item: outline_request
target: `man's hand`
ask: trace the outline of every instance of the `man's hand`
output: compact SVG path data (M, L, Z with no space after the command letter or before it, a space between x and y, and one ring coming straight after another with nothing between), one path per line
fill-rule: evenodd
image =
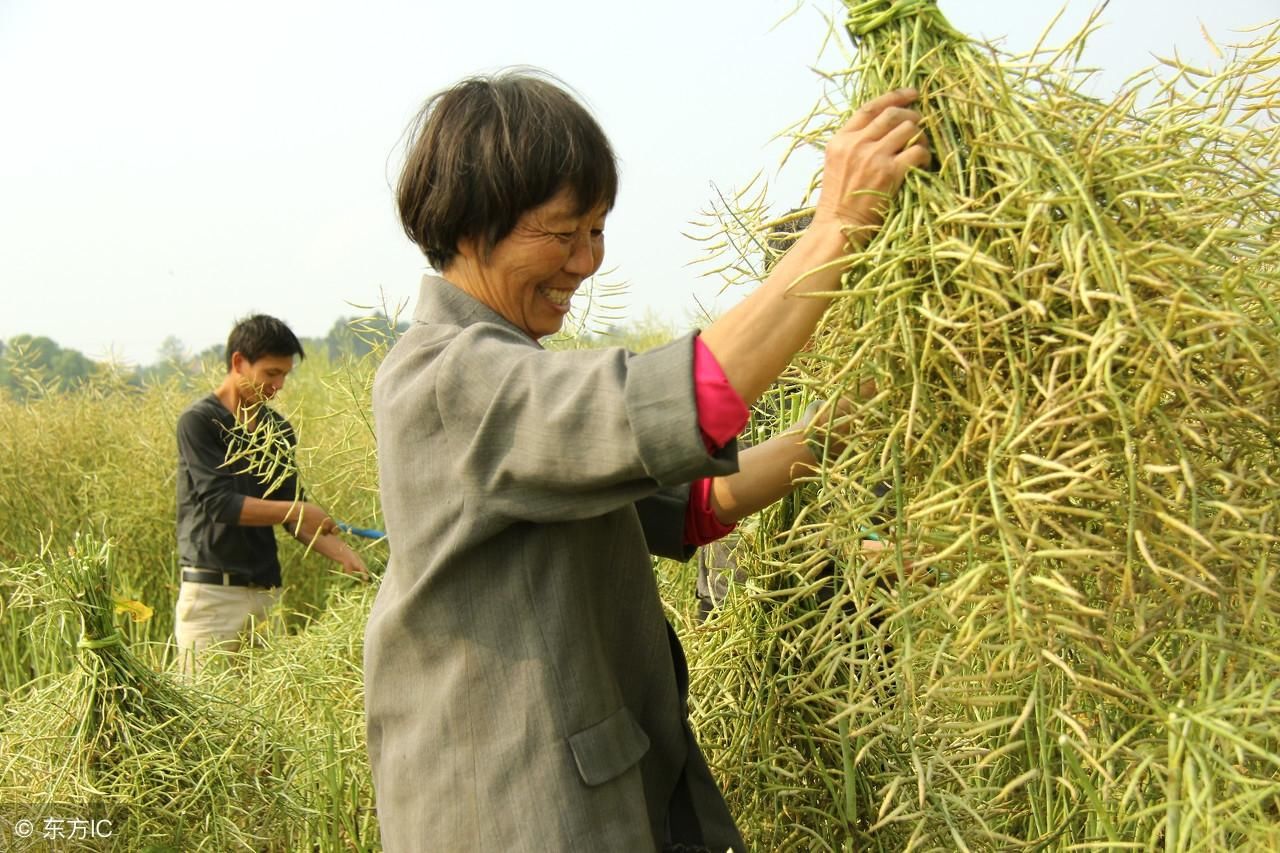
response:
M347 547L344 552L339 556L338 561L342 570L346 574L351 575L365 581L369 581L370 575L368 569L358 553Z
M323 533L316 532L311 538L304 538L302 534L295 533L296 537L311 550L337 563L343 573L366 581L370 580L370 574L361 557L340 536L333 533L337 528L330 517L313 504L308 504L309 509L304 512L304 518L310 517L313 511L318 511L319 515L313 525L316 530L323 526L323 522L329 522L329 532Z
M290 511L286 526L290 529L294 536L304 543L310 545L314 543L318 537L335 533L337 529L335 521L318 505L308 502L302 502L294 505L294 509Z

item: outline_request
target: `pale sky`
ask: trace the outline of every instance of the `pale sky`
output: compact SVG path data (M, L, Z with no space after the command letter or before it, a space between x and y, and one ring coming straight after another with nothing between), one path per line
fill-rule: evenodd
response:
M822 13L842 5L820 0L778 23L795 5L784 0L660 0L621 4L604 0L352 2L116 0L0 0L0 338L40 333L93 357L149 364L166 336L176 335L194 350L222 342L234 319L259 310L282 317L301 335L319 336L355 305L412 303L425 262L395 221L392 194L405 126L426 96L466 75L521 63L545 67L583 94L621 158L622 191L606 229L610 280L628 282L628 312L635 318L650 310L684 327L701 303L722 308L740 298L687 266L702 250L681 233L712 202L714 185L729 193L764 169L780 211L802 191L816 156L775 177L783 146L770 137L806 112L823 91L813 66L827 26ZM1280 0L1112 0L1084 61L1105 70L1093 94L1103 95L1131 73L1176 50L1191 65L1212 62L1201 24L1221 43L1232 42L1232 31L1280 16ZM939 0L957 29L1027 50L1062 4L1037 0ZM1095 3L1068 0L1059 35L1074 33Z

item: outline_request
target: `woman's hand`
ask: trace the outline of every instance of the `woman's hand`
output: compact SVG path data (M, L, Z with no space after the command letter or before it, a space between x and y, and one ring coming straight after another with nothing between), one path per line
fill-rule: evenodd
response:
M907 106L917 98L916 89L898 89L863 105L829 141L826 148L821 194L814 215L814 225L835 224L866 240L881 225L888 202L901 186L909 169L928 166L932 156L920 126L921 114Z
M904 88L866 103L828 143L822 191L813 222L773 268L765 284L705 329L701 338L723 370L732 387L749 406L774 382L796 352L808 341L830 301L829 293L839 290L844 269L837 261L849 252L850 242L865 242L878 229L892 194L899 189L909 169L929 164L931 154L919 130L920 115L906 106L917 97L915 90Z
M855 416L859 402L867 402L877 395L878 387L874 378L868 378L859 382L856 392L857 402L849 395L843 395L833 400L815 400L806 409L795 428L813 435L816 443L827 449L823 455L834 458L839 456L860 425Z

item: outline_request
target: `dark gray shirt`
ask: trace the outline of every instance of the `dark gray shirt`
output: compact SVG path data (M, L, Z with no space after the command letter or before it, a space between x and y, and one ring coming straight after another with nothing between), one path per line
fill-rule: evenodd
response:
M273 527L242 526L238 523L245 497L293 501L306 499L295 475L292 459L296 438L287 420L264 405L259 411L260 427L271 437L272 451L261 450L228 465L229 449L241 430L216 395L210 394L185 409L177 423L177 534L180 565L245 575L262 586L279 586L281 578ZM288 460L289 473L277 482L264 482L259 472L269 469L272 455Z

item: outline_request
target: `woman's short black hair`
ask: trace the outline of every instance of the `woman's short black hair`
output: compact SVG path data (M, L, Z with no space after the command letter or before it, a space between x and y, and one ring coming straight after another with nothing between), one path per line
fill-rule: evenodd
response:
M264 356L296 356L305 358L301 342L284 322L270 315L256 314L238 321L230 333L226 345L225 358L227 369L231 369L233 353L240 352L251 363Z
M433 267L441 272L456 258L459 239L476 239L485 254L512 231L521 214L544 203L566 186L574 193L581 214L601 205L610 210L616 198L618 178L614 153L602 129L582 104L549 74L531 69L509 69L493 75L468 78L429 98L411 126L406 160L396 191L401 222L408 237L420 247Z

